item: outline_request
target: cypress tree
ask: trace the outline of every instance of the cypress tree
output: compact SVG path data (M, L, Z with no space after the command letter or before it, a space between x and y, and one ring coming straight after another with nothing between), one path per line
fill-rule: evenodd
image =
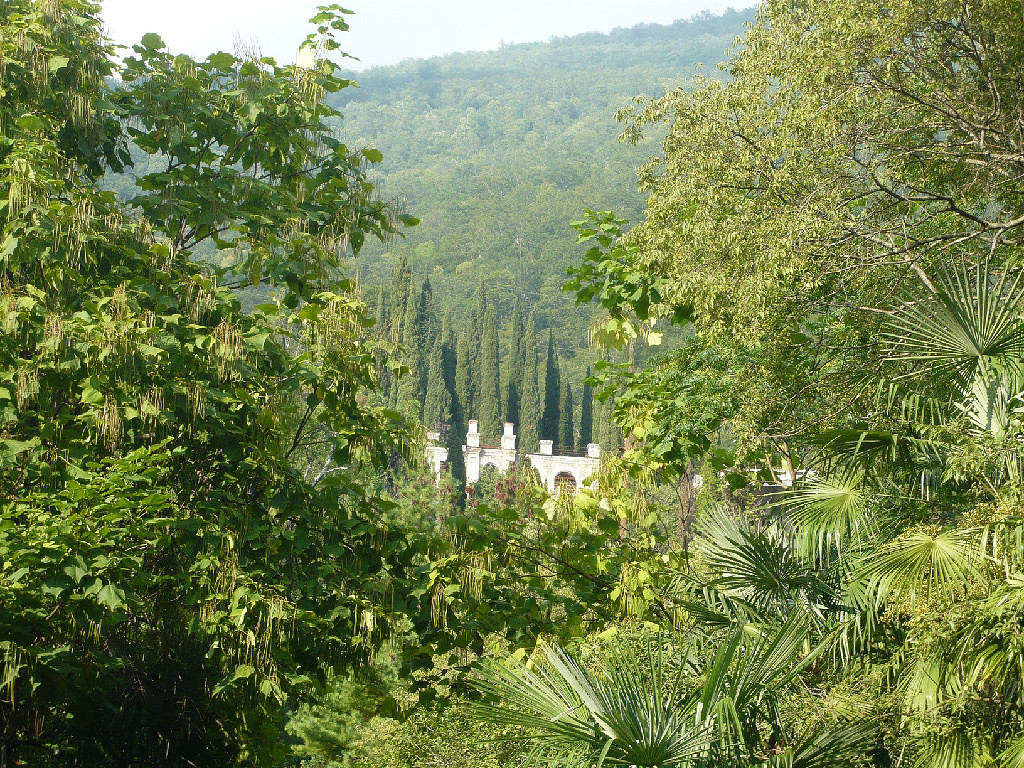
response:
M458 364L457 349L461 341L456 337L452 312L447 310L445 317L440 338L442 357L442 365L441 372L445 387L450 396L450 417L444 436L448 454L447 464L460 505L463 499L466 482L466 471L462 448L466 430L466 422L457 392L457 370Z
M505 399L505 420L517 424L521 421L520 414L520 405L524 384L524 361L523 348L525 331L523 320L521 300L517 294L510 323L510 339L507 372L507 381L504 389Z
M418 417L422 417L422 412L425 390L426 369L425 360L427 356L423 347L422 328L422 311L418 293L414 293L410 290L405 314L402 323L402 344L404 349L403 362L410 370L401 380L399 384L398 402L399 406L409 406Z
M561 448L570 449L575 446L573 397L571 386L566 377L562 377L560 384L560 403L557 445Z
M462 450L462 446L465 435L464 429L461 433L454 423L449 426L445 443L448 450L447 468L451 474L460 506L464 496L464 492L466 485L466 473L465 462Z
M396 342L402 340L402 330L400 326L406 313L410 290L410 282L412 278L412 269L404 255L400 255L393 268L386 310L388 333L387 338Z
M382 285L378 294L373 333L374 337L381 340L386 339L388 335L387 326L388 322L387 313L388 302L387 289ZM381 348L377 346L374 350L375 366L381 394L384 398L389 398L392 386L392 376L389 368L386 363L387 353Z
M521 347L523 375L523 388L520 403L520 421L517 426L519 433L519 446L523 452L534 452L538 449L539 431L542 412L541 405L541 394L538 382L537 347L537 339L534 319L531 313Z
M553 340L553 332L549 328L549 336L544 379L543 414L541 419L540 434L540 439L551 440L557 444L558 438L561 387L560 380L560 373Z
M387 324L388 317L387 314L387 291L386 287L382 285L379 290L377 297L374 318L375 316L374 331L377 336L381 336L384 329Z
M460 352L458 361L459 371L464 371L467 377L465 382L459 381L458 386L463 388L468 396L463 402L463 415L466 420L480 418L479 414L481 386L481 366L483 327L487 304L486 288L482 278L478 288L476 302L470 314L468 332L462 335L459 342L466 341L465 366Z
M591 369L588 365L581 395L579 437L579 442L580 446L585 446L590 443L594 442L593 419L593 391L588 381L591 375Z
M421 334L424 341L424 350L432 350L435 342L441 334L440 321L435 303L431 284L429 278L425 278L420 289L420 312Z
M442 369L446 386L454 398L456 393L457 341L452 313L450 309L446 313L442 327L441 338L442 345L443 365ZM453 417L457 415L457 407L453 402Z
M480 369L480 386L477 410L480 421L481 436L490 439L497 439L502 430L502 418L499 351L496 321L493 309L488 308L485 313L482 326Z
M482 277L478 287L477 296L477 301L472 312L471 319L471 328L475 333L477 340L482 336L483 326L483 321L486 314L487 306L487 287Z
M465 433L475 405L475 387L473 359L475 355L474 346L471 342L469 333L464 333L459 337L457 345L457 359L455 380L456 386L456 397L458 412L458 428L461 434Z
M428 371L423 417L423 422L428 430L446 433L452 420L452 397L444 381L443 364L443 345L439 336L432 349Z

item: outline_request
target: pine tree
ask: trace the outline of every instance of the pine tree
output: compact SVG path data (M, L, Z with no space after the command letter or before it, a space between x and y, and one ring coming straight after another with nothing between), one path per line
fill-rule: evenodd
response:
M594 442L593 417L593 391L588 381L591 375L591 369L588 365L585 377L581 397L580 413L579 442L580 446L585 446L590 443Z
M544 380L543 414L541 419L540 434L541 439L558 442L559 418L561 389L559 368L553 340L553 333L549 328L549 336Z
M524 384L524 361L523 348L525 331L524 327L521 300L517 294L514 306L509 329L510 338L507 370L507 381L503 391L505 395L505 420L517 424L521 421L520 414L520 405Z
M446 434L452 421L452 398L444 380L443 363L443 348L442 341L439 336L432 349L428 371L423 416L423 422L429 431L438 431Z
M534 318L531 313L521 347L523 375L523 389L520 404L520 420L517 428L520 436L519 445L523 452L532 452L537 451L542 410L541 405L541 393L538 381L537 348L537 338Z
M566 377L562 377L560 384L560 402L558 432L556 444L562 449L570 449L575 446L573 397L571 386Z
M477 409L480 422L481 436L487 439L496 440L502 431L502 418L499 351L496 320L493 309L487 307L483 320L482 329L480 367L480 385Z

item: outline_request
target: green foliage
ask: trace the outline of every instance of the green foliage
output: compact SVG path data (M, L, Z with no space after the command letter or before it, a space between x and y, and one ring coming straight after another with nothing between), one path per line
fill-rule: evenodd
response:
M537 342L536 328L533 315L531 313L527 326L522 346L523 363L522 368L524 374L522 396L520 403L519 444L520 450L528 452L537 450L542 420L542 408L541 391L538 379Z
M686 569L667 590L651 588L653 600L681 613L718 648L691 684L743 691L761 705L769 699L727 680L732 642L748 633L764 639L765 649L734 656L754 663L751 681L771 679L773 724L745 736L746 696L702 699L720 716L700 755L673 755L668 734L685 737L704 711L660 707L659 676L636 677L634 662L608 663L597 673L560 651L532 666L488 670L489 686L534 733L551 758L583 764L835 764L843 761L938 766L1010 765L1020 760L1023 723L1012 652L1022 555L1019 520L1021 502L1019 248L1022 215L1016 110L1022 99L1017 69L1024 50L1017 4L999 1L968 9L956 2L908 2L879 9L869 3L765 3L727 66L731 79L644 100L623 113L627 139L667 128L663 152L641 171L642 188L650 194L643 220L628 233L614 214L589 212L577 226L581 240L593 243L566 288L606 311L593 336L626 354L621 362L598 364L599 397L615 406L600 422L621 424L629 450L601 472L600 503L614 509L622 477L638 485L688 478L697 463L704 479L697 506L725 509L705 516L687 551ZM837 725L794 743L794 725L824 705L836 708L866 729ZM647 362L637 352L639 339L655 346L665 321L691 326L679 347ZM660 748L658 755L633 753L641 744Z
M167 53L156 35L147 35L125 59L117 89L106 86L114 62L101 41L96 5L83 2L38 3L18 0L3 4L0 31L0 243L0 576L9 587L2 604L4 760L33 765L270 764L282 756L277 736L283 703L304 691L326 664L359 665L385 635L407 630L397 619L390 574L410 567L414 553L403 531L377 524L382 503L360 485L357 469L378 467L404 450L403 427L396 414L366 405L365 395L377 386L364 308L338 273L343 259L370 238L394 235L399 219L375 194L365 172L379 153L353 151L334 137L324 96L346 86L325 59L303 69L215 54L200 62ZM126 203L96 188L97 175L128 162L127 140L152 161L137 167L137 193ZM268 287L276 298L245 313L235 288ZM334 9L315 22L327 36L345 24ZM216 252L215 267L197 254Z
M481 713L497 722L513 723L529 729L539 752L560 765L690 766L695 765L858 765L871 745L873 725L856 723L835 731L787 734L778 717L776 698L791 679L790 665L796 658L804 636L799 622L789 622L770 634L739 627L719 639L717 650L709 655L697 637L663 638L648 642L647 658L641 661L627 647L612 645L600 651L595 665L586 665L557 646L544 648L544 655L529 666L489 664L479 688L505 701L502 708L482 708Z
M521 297L517 294L509 326L509 351L506 368L507 375L504 389L505 421L520 425L520 405L523 394L525 372L524 368L526 364L524 347L526 330L524 321Z
M452 396L445 381L444 370L444 346L442 340L439 336L430 357L424 408L424 414L423 421L427 428L436 431L447 432L452 426Z
M566 449L571 449L575 446L574 407L572 389L568 381L563 379L560 386L559 401L560 405L558 415L557 446Z
M501 378L499 364L498 334L496 320L492 309L488 308L482 317L482 331L480 339L479 398L476 411L479 415L481 436L485 439L496 440L502 433L502 423Z
M594 442L593 395L593 391L590 382L592 374L591 369L588 367L585 375L581 397L580 411L579 443L582 447Z
M302 759L302 765L311 768L346 768L359 763L360 753L358 742L388 693L386 684L379 680L369 685L350 678L335 677L329 680L326 690L316 703L303 705L287 725L287 732L299 741L292 751Z
M541 439L552 440L557 444L559 440L560 411L562 404L561 397L562 393L560 372L554 344L553 332L549 331L543 386L542 411L539 434Z
M712 70L755 14L748 10L716 16L706 14L665 26L649 25L520 45L508 45L487 53L463 53L347 74L363 87L340 92L336 106L346 114L338 129L352 145L373 144L385 157L380 173L389 193L407 196L409 209L423 220L403 241L368 248L363 284L385 282L392 254L406 256L419 274L430 275L437 297L466 324L479 280L489 284L500 324L512 312L516 295L534 310L539 332L552 328L574 386L592 357L584 351L592 313L587 307L574 308L561 291L565 269L579 260L567 222L575 219L581 206L622 211L636 221L644 203L636 190L635 168L657 150L655 140L639 148L619 143L614 113L640 93L656 96L672 90L701 64ZM503 362L512 355L503 345Z

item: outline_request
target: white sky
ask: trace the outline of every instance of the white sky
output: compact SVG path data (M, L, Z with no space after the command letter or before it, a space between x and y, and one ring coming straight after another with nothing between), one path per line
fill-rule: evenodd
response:
M504 0L342 0L341 4L356 13L348 18L352 30L341 36L342 49L361 60L344 65L359 68L458 51L494 49L504 42L527 42L590 31L606 32L616 27L629 27L639 23L669 23L708 10L718 14L730 7L743 8L755 5L757 0ZM297 47L309 31L307 20L325 0L102 0L103 16L110 37L120 44L135 44L147 31L159 33L171 51L201 58L216 50L232 50L235 30L246 40L257 39L264 54L290 64L294 59Z

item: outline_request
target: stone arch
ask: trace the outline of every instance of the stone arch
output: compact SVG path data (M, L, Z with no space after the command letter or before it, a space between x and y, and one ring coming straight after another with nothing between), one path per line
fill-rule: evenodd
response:
M575 473L569 470L562 470L555 475L554 481L555 491L559 493L566 491L572 494L576 493L577 489L581 484Z

